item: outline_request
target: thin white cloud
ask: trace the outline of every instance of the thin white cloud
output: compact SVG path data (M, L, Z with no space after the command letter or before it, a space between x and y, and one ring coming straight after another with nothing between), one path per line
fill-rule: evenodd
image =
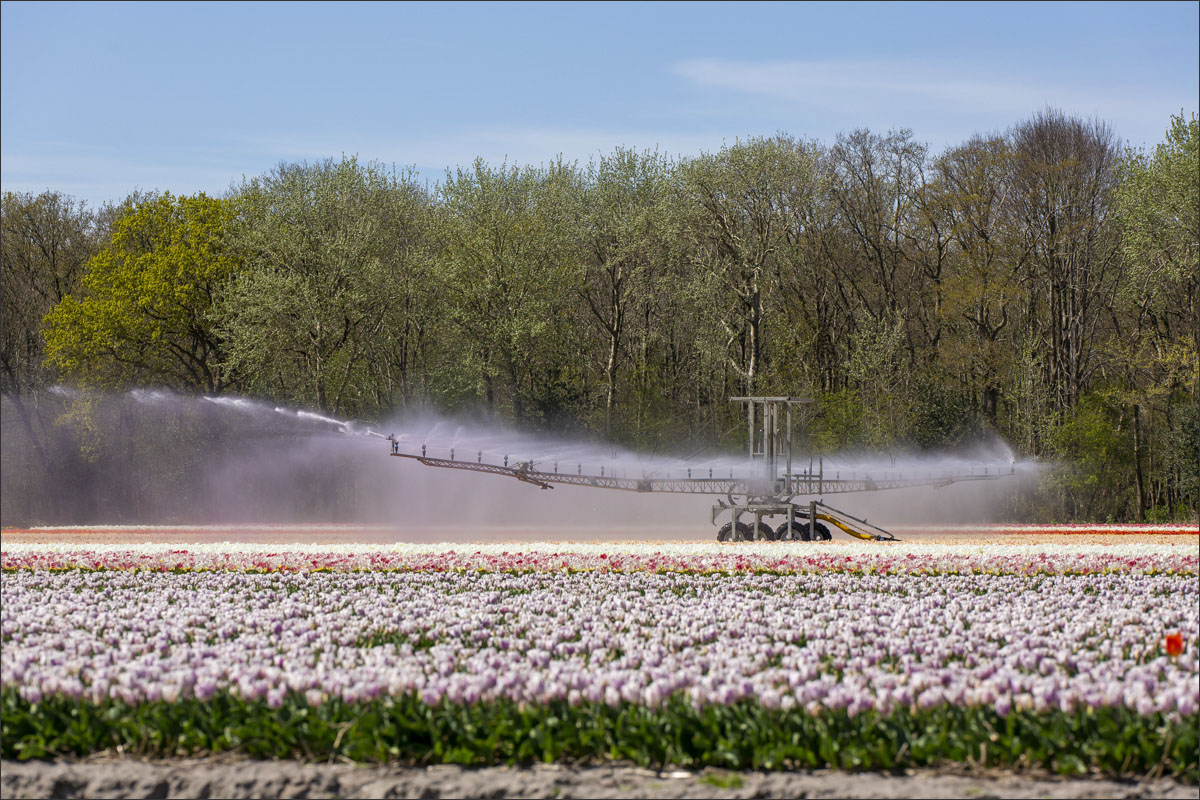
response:
M936 111L995 115L1017 120L1046 105L1117 121L1151 116L1157 125L1165 125L1168 113L1195 99L1169 97L1169 92L1137 87L1057 84L1054 79L998 77L993 74L980 75L961 65L930 65L901 61L827 60L752 61L706 58L681 61L672 66L672 72L698 87L729 90L736 93L769 98L810 109L862 114L867 109L902 109L910 119L914 112Z

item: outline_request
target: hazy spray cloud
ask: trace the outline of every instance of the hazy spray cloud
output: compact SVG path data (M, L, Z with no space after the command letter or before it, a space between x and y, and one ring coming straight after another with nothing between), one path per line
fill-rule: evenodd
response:
M0 483L4 524L180 524L349 523L387 526L398 540L477 540L527 538L711 538L715 533L708 520L714 496L638 493L565 486L542 490L507 477L425 467L413 460L391 457L386 434L396 434L403 452L417 453L423 445L430 456L493 463L532 461L538 470L629 475L684 478L687 472L745 475L758 468L740 455L685 447L674 453L646 455L583 439L524 433L507 427L422 413L399 416L377 426L235 397L206 398L139 389L124 395L94 396L61 389L37 397L29 427L7 399L4 404ZM828 496L829 503L882 524L979 522L1013 517L1011 505L1020 482L1009 479L923 489ZM824 473L930 473L1010 466L1013 454L996 440L961 453L876 459L843 455L823 458ZM796 469L808 468L807 458L797 456Z

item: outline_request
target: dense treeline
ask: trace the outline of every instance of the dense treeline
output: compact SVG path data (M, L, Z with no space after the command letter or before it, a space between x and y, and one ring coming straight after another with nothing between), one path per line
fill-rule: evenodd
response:
M1198 493L1197 301L1200 161L1197 118L1173 117L1165 141L1150 153L1123 149L1108 126L1046 110L1000 134L934 153L907 132L853 131L826 145L781 134L681 160L621 148L584 165L557 161L538 168L475 162L429 187L409 173L351 159L281 165L220 197L141 194L95 212L57 193L3 195L3 381L11 416L35 449L42 437L35 392L58 381L111 390L153 385L196 394L239 393L366 419L417 407L491 414L525 427L566 429L648 449L668 449L684 439L724 447L742 435L727 397L746 393L814 396L818 409L808 428L815 451L950 448L998 433L1021 454L1059 462L1021 515L1074 519L1195 518Z

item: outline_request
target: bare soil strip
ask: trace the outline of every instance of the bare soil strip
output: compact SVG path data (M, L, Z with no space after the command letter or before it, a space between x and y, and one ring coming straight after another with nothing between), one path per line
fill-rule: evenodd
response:
M157 761L111 758L79 762L0 762L0 795L4 798L33 797L77 798L160 797L185 798L217 797L342 798L396 797L567 798L758 798L762 797L851 798L988 798L1196 798L1196 788L1167 779L1123 781L1102 778L1062 779L1054 776L1000 772L911 771L903 774L851 773L823 770L807 772L740 772L668 770L661 772L620 765L573 767L543 764L529 768L496 767L473 769L444 765L429 767L398 767L270 761L257 762L223 758Z

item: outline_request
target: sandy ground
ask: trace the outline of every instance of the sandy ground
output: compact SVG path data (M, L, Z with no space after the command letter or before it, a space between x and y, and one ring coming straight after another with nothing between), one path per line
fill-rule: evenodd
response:
M1197 798L1197 788L1168 779L1123 781L1101 778L1063 779L1048 775L987 772L910 771L902 774L848 773L831 771L793 772L656 771L617 765L577 767L541 765L530 768L499 767L470 769L451 766L415 767L364 766L273 761L254 762L219 758L167 761L111 759L79 762L0 762L0 794L4 798L35 797L76 798L224 797L229 798L273 797L290 798L446 797L745 798L773 797L934 798Z

